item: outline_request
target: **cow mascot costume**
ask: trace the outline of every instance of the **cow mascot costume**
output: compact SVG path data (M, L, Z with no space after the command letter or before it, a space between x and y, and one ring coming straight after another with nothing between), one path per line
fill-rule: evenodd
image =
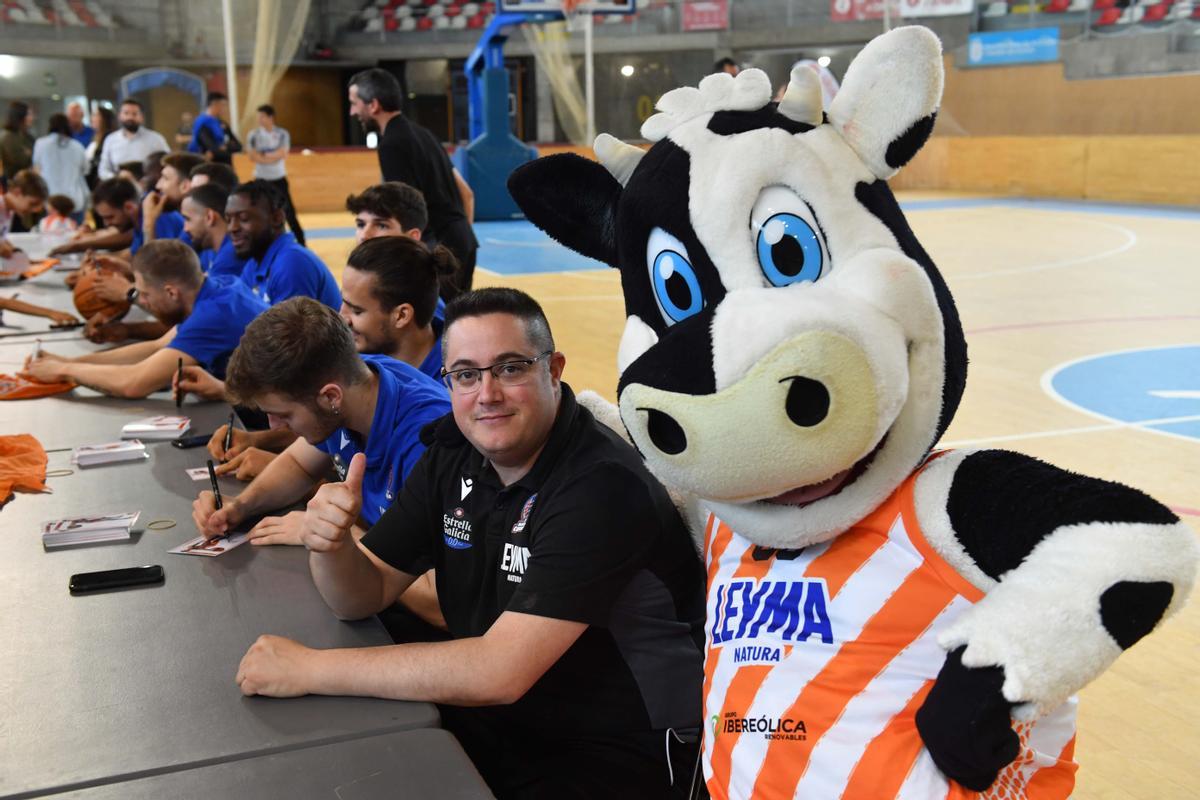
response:
M836 100L824 110L816 73L798 68L777 105L763 71L717 74L663 96L641 132L654 143L647 152L602 134L594 144L600 164L572 154L542 158L515 171L508 185L529 219L563 244L620 270L627 320L618 351L620 422L654 474L676 494L702 544L708 576L702 774L713 798L1019 798L1067 798L1074 784L1075 694L1184 603L1195 577L1197 548L1192 532L1169 510L1136 489L1076 474L1008 450L935 452L964 390L967 356L963 331L948 287L908 225L885 181L916 154L932 130L944 83L940 43L928 29L906 26L876 38L852 62Z

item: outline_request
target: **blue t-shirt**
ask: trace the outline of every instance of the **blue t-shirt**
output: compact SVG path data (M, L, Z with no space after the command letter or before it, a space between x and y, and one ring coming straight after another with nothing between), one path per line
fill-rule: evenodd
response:
M207 371L219 378L224 379L226 365L233 351L237 347L247 325L268 307L238 279L231 276L206 276L190 315L178 325L175 336L168 346L192 357Z
M244 268L245 261L236 256L230 237L226 236L218 250L206 249L198 254L203 272L211 275L225 275L240 278Z
M155 223L155 239L179 239L186 244L191 244L191 238L184 230L185 220L178 211L162 212ZM139 210L137 221L134 231L134 236L130 247L131 255L135 254L144 243L144 237L141 211Z
M192 138L187 147L189 152L200 154L204 152L199 143L199 131L203 128L207 128L218 143L223 143L225 139L225 131L219 119L209 114L205 113L197 117L193 125Z
M80 130L71 134L72 138L86 148L93 141L95 134L95 129L85 124Z
M450 412L449 396L445 388L406 363L381 355L362 355L363 360L379 378L375 412L365 446L357 434L342 427L316 447L333 457L339 476L343 478L353 455L365 451L367 461L363 484L361 517L372 526L393 502L409 472L425 451L419 437L422 427Z
M442 335L444 327L444 315L445 305L440 296L437 301L431 322L431 326L436 338L430 352L419 367L419 371L431 377L441 383L440 371L443 365L442 360Z
M283 233L271 244L261 263L253 258L247 259L241 276L243 281L261 298L269 305L274 305L294 296L307 296L318 300L336 311L340 310L342 303L340 291L333 276L315 253L298 244L290 233Z

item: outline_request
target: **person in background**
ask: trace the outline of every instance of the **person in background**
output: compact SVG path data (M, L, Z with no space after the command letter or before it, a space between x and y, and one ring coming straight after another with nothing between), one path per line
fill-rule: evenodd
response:
M133 184L141 193L144 183L144 167L142 161L128 161L119 165L118 171L116 177L126 180Z
M290 133L275 124L275 109L270 105L265 104L257 108L258 127L247 136L247 155L254 164L254 178L266 181L276 186L285 200L285 213L288 225L299 244L305 245L304 232L298 219L290 193L284 162L291 147Z
M227 193L232 191L239 183L236 173L229 165L217 163L206 162L192 169L190 176L192 189L197 188L208 183L213 183L219 186Z
M183 198L180 211L184 219L184 228L199 256L202 268L208 275L232 275L239 278L244 270L244 261L236 256L231 239L227 234L225 211L229 193L217 183L209 183L191 189Z
M75 210L76 206L70 197L63 195L51 195L46 202L47 210L46 216L40 221L37 229L39 233L54 235L72 234L78 228L78 221L75 217L82 217L82 213L76 214Z
M36 360L31 357L26 363L25 375L46 382L70 380L111 396L139 399L170 385L180 359L186 364L198 364L221 376L246 327L266 308L237 278L204 276L194 250L176 239L151 242L132 259L138 303L168 328L160 338L74 358L63 358L43 350Z
M96 134L96 129L85 123L85 110L79 102L72 102L67 106L66 113L70 128L72 138L86 149L94 139Z
M143 161L150 155L157 152L162 153L169 151L167 143L160 134L144 126L144 112L141 103L134 99L128 98L121 103L118 115L120 129L104 139L98 171L99 178L105 180L116 176L122 164L131 161Z
M730 57L724 57L715 62L712 72L717 73L723 72L736 77L741 71L740 66L735 60Z
M92 127L97 131L92 141L85 149L89 164L89 170L87 176L89 191L93 190L100 180L98 173L98 168L104 140L117 129L116 117L110 108L98 106L92 115ZM95 219L98 226L98 218Z
M81 223L89 194L86 181L88 165L85 148L72 136L68 116L56 113L50 116L48 123L49 133L36 141L33 152L33 165L43 177L51 194L68 197L78 213L75 222Z
M335 278L316 254L297 243L292 235L284 231L284 201L272 184L259 179L238 185L230 195L226 207L227 229L237 256L246 260L242 279L266 304L275 305L293 296L302 295L317 299L336 311L341 307L342 300Z
M404 183L393 181L370 186L358 195L350 195L346 201L346 209L355 216L355 238L358 245L371 237L403 235L421 242L422 232L428 223L428 214L424 198L418 190Z
M196 118L193 127L192 138L187 147L189 152L203 155L207 160L219 163L232 164L232 154L241 151L241 144L233 134L226 120L228 113L228 100L225 94L218 92L211 92L208 96L205 112Z
M23 215L28 216L41 213L49 194L45 180L37 173L29 168L10 177L5 188L0 193L0 257L7 258L11 256L15 249L11 242L7 239L13 220Z
M401 181L422 192L428 209L429 221L422 238L430 245L444 244L459 260L459 274L443 285L441 296L447 300L471 287L478 244L471 226L470 215L464 208L473 202L473 195L451 164L445 150L428 130L409 121L400 111L401 91L397 79L385 70L375 68L358 73L351 78L348 91L351 114L367 129L375 129L381 132L377 152L384 181Z
M0 135L0 162L5 180L10 180L19 172L32 166L34 139L31 132L35 119L34 111L30 105L21 101L12 101L9 105L6 120Z
M192 138L192 133L194 125L194 114L188 110L181 113L180 124L174 137L175 147L177 151L186 151Z

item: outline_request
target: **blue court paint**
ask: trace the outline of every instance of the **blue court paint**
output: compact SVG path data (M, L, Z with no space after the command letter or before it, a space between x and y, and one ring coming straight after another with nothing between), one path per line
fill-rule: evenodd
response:
M1133 423L1155 420L1172 420L1145 426L1146 430L1200 441L1200 345L1177 345L1100 354L1066 364L1047 374L1042 383L1051 396L1085 413L1108 420Z
M975 198L964 198L912 200L899 203L902 210L908 212L966 209L989 207L1057 212L1078 213L1200 221L1200 210L1188 207L1131 205L1097 201L1065 201L1044 199L979 197Z

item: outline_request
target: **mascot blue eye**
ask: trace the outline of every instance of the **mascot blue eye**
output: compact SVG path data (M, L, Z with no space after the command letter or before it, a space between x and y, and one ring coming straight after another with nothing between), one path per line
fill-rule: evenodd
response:
M759 230L756 246L761 269L772 285L779 287L799 282L817 280L822 272L824 258L820 240L810 224L794 213L778 213L768 219Z
M648 242L647 255L650 281L656 301L668 325L680 322L698 313L704 307L704 299L697 275L689 260L686 248L680 241L657 227L652 233Z

